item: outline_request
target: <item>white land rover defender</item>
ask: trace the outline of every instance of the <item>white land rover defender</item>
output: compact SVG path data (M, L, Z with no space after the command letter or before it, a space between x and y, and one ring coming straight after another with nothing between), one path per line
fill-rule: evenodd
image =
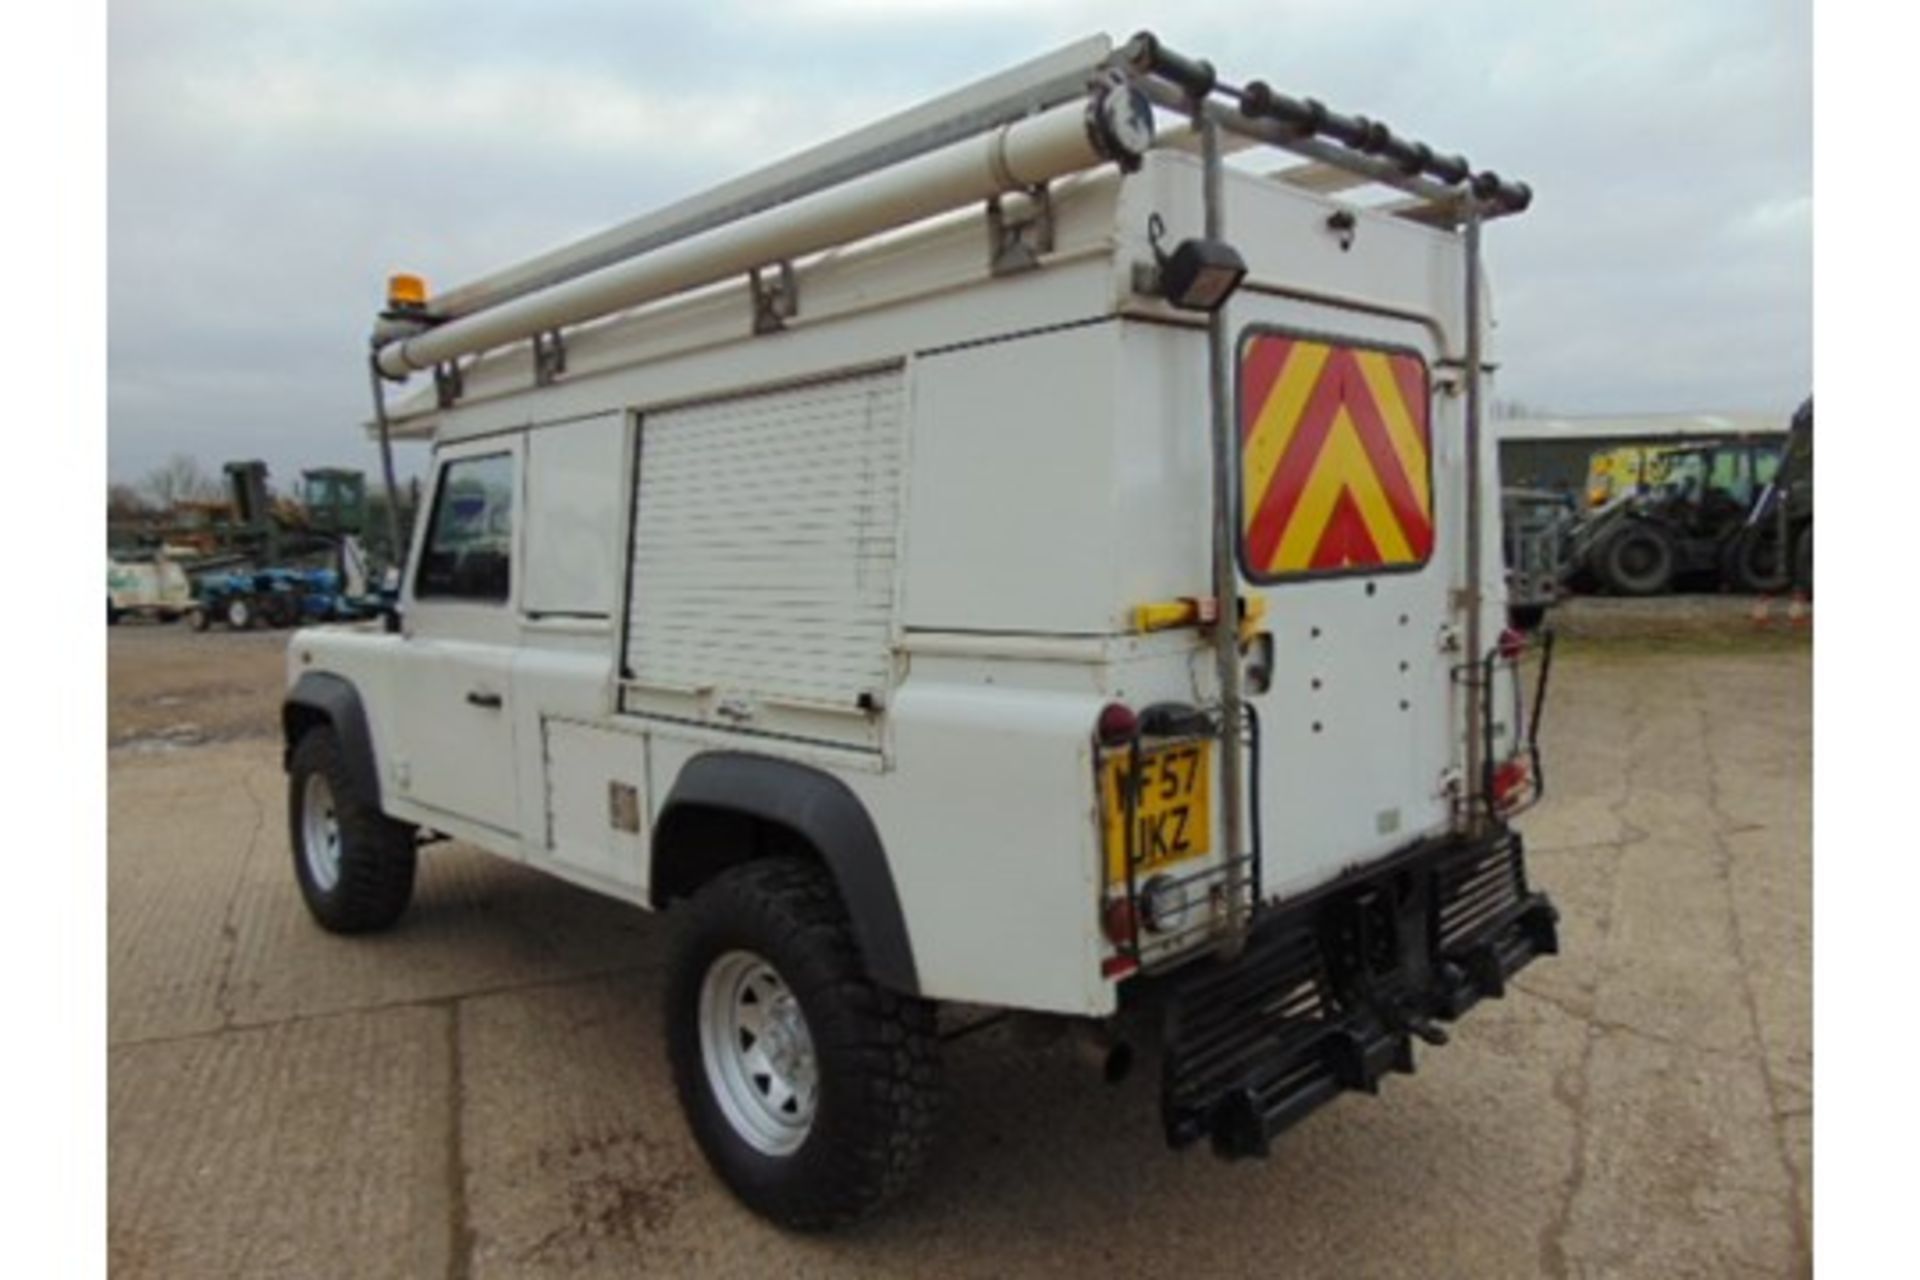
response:
M1504 631L1495 449L1479 418L1487 395L1480 226L1526 207L1528 190L1367 120L1216 73L1147 36L1085 41L633 222L445 294L396 276L372 341L378 436L432 439L433 476L388 628L303 630L291 640L284 720L295 872L313 916L340 933L391 926L407 906L422 837L449 836L646 908L680 908L664 1033L689 1123L720 1177L750 1207L793 1228L843 1223L901 1188L923 1158L936 1117L943 1001L1163 1039L1165 1136L1244 1157L1341 1090L1370 1090L1556 940L1554 908L1529 886L1510 816L1540 791L1534 736L1547 655ZM380 380L432 379L389 410Z

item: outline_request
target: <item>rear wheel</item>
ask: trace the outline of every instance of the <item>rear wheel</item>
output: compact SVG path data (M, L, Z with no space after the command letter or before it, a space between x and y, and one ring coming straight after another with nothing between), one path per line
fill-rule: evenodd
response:
M1743 531L1729 546L1724 571L1729 584L1741 592L1756 594L1780 590L1788 585L1787 571L1788 567L1777 540L1770 531L1755 528Z
M110 598L107 605L107 622L109 626L117 625L122 616L122 611L116 608Z
M256 624L257 610L251 598L244 596L235 596L228 601L224 613L227 624L232 630L241 631L250 629Z
M185 615L189 626L196 632L205 632L210 626L210 615L204 607L195 606L187 610Z
M340 933L372 932L387 928L399 918L410 901L417 861L413 829L380 813L377 798L363 794L350 770L339 737L330 726L310 729L297 743L289 764L289 823L297 883L310 913L327 930Z
M850 1223L904 1188L918 1170L930 1142L940 1089L934 1012L931 1004L883 989L867 978L846 913L824 868L803 859L783 858L752 862L724 873L695 895L672 962L667 1005L669 1046L678 1093L695 1136L716 1173L746 1206L788 1229L815 1230Z
M1810 525L1801 536L1795 548L1794 565L1794 580L1797 588L1811 598L1813 591L1814 569L1813 531Z
M1621 595L1646 596L1662 594L1671 588L1675 570L1675 552L1671 541L1659 530L1647 524L1629 524L1610 537L1600 550L1599 576L1611 590Z

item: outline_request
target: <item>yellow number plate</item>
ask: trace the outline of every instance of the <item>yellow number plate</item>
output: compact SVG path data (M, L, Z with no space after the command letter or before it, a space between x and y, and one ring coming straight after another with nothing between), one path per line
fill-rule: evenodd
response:
M1211 851L1211 742L1195 742L1141 751L1139 791L1135 812L1134 869L1136 877ZM1128 753L1119 750L1102 762L1102 798L1109 883L1119 884L1125 881Z

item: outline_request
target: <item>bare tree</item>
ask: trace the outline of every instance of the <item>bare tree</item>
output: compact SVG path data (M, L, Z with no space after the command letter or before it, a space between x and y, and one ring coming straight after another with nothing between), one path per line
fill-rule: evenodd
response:
M107 513L110 521L127 521L138 520L147 514L149 509L145 498L135 486L121 483L109 483L107 491Z
M1536 418L1550 416L1550 411L1542 407L1518 400L1496 398L1491 401L1491 417L1495 419L1507 419Z
M223 487L219 479L204 470L198 460L187 454L175 454L161 466L149 472L139 487L142 493L155 505L163 510L183 501L216 499L222 495Z

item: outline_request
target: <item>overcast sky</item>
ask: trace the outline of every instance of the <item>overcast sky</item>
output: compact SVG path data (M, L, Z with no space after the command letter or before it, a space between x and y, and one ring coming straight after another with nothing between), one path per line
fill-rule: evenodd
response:
M1373 117L1536 187L1535 208L1488 231L1501 326L1501 396L1565 413L1745 409L1788 415L1811 381L1811 21L1808 3L1755 0L1476 3L1471 0L1189 0L1162 5L1030 0L714 0L684 5L554 0L112 0L109 45L109 438L111 475L134 480L171 454L265 458L283 485L304 465L377 465L356 426L368 413L364 340L389 270L414 269L440 289L592 231L1098 29L1122 38L1144 25L1223 70Z

